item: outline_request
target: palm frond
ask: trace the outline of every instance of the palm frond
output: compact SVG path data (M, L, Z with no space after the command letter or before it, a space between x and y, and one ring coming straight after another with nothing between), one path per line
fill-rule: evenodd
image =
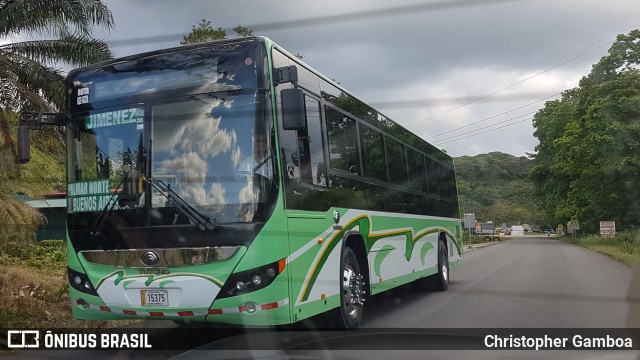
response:
M35 240L35 231L39 225L43 224L47 221L37 209L33 208L22 202L6 194L0 193L0 222L3 226L0 227L0 245L5 245L10 241L23 243L27 242L31 242Z
M0 51L0 77L3 81L2 87L9 88L17 94L20 100L30 99L34 100L34 95L39 95L49 102L53 103L60 109L64 104L64 77L60 69L51 68L29 58L10 52Z
M65 32L78 32L87 36L91 35L91 25L103 26L111 30L114 24L113 18L111 13L101 0L5 0L0 8L0 36L9 36L23 33L48 34L59 34Z
M95 39L82 35L68 35L57 40L41 40L20 42L1 45L0 50L21 56L46 65L52 66L57 63L64 62L74 66L82 66L106 60L113 58L113 54L109 49L107 44L103 41Z

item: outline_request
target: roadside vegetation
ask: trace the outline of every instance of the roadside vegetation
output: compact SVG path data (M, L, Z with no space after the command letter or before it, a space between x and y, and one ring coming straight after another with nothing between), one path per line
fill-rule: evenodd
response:
M19 167L15 135L19 121L19 113L24 111L51 112L60 111L64 106L64 74L61 66L77 67L109 59L114 56L104 41L91 37L95 26L111 30L114 25L112 14L101 0L67 0L49 1L27 0L7 0L0 3L0 22L4 25L0 31L0 55L3 60L0 66L0 201L0 323L3 328L51 328L72 327L76 328L101 327L102 323L73 320L68 296L66 268L66 250L62 241L45 241L35 244L35 230L46 221L45 217L16 197L23 194L33 198L47 193L64 191L65 147L64 132L54 127L32 130L32 162Z
M5 0L0 3L0 21L3 25L0 29L0 57L2 61L0 65L0 225L0 246L12 243L29 243L33 241L36 228L45 222L44 217L37 211L15 198L16 193L33 197L63 188L64 160L65 147L63 131L53 128L34 130L32 164L19 167L15 137L20 112L26 111L39 112L57 112L64 108L64 75L61 65L77 67L109 59L114 56L105 42L92 37L92 31L96 26L111 30L114 25L112 14L101 0L68 0L50 1L28 0Z
M72 318L66 269L66 248L62 240L47 240L34 244L18 244L0 247L0 324L6 328L38 328L42 329L63 328L91 328L118 327L133 321L93 321L77 320Z
M636 266L640 252L640 245L637 240L640 240L640 232L636 231L625 231L617 234L615 238L603 238L598 235L589 235L577 236L575 239L569 235L564 236L559 239L569 243L575 244L611 257L630 266Z
M578 87L563 92L561 99L550 101L533 118L534 134L539 140L529 177L534 186L534 197L542 210L546 224L563 224L572 219L579 219L581 230L591 233L598 233L600 220L615 221L618 229L630 229L639 225L640 213L640 157L637 152L640 147L640 127L638 122L640 107L640 30L634 30L626 35L619 35L606 56L593 65L591 72L582 78Z

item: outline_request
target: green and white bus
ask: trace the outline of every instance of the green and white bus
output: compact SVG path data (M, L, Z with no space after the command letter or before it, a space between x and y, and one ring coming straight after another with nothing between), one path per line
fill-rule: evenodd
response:
M70 71L66 81L67 109L52 122L66 126L68 154L68 278L74 317L95 320L145 318L255 325L290 324L331 310L340 314L339 326L356 329L361 321L366 297L424 278L442 290L448 289L449 269L459 264L462 257L461 226L452 158L378 112L265 37L252 37L172 48L126 57ZM26 121L19 131L21 161L28 160L28 130Z

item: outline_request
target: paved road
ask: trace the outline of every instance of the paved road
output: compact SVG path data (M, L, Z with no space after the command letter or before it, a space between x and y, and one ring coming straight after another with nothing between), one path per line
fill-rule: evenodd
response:
M364 329L377 329L373 336L366 333L361 339L356 335L346 335L346 342L351 342L355 348L363 349L362 342L383 347L386 334L395 341L399 339L392 328L415 329L433 328L434 332L425 341L434 340L433 335L443 331L476 328L537 328L544 333L546 329L565 328L573 329L590 328L624 328L628 309L625 299L633 269L607 257L573 245L544 237L521 237L467 253L460 267L452 271L451 288L446 292L426 292L414 284L379 295L366 305ZM421 359L426 357L456 359L635 359L638 352L568 351L427 351L423 350L405 351L324 351L259 352L250 354L270 358L308 358L312 359L333 358L367 359L406 358ZM204 349L215 349L219 342L177 358L186 359L215 354L223 358L234 356L233 352L213 353ZM436 334L435 341L443 341L447 347L459 340L461 345L472 343L459 338L439 338ZM275 341L283 335L265 334Z
M331 343L352 344L357 351L328 351L250 352L244 354L269 358L307 358L311 359L334 358L367 359L407 358L420 359L428 357L454 359L635 359L638 353L630 351L487 351L432 351L424 350L402 351L385 351L365 350L367 345L384 348L388 338L397 341L407 338L420 342L420 336L416 337L403 333L399 335L395 328L420 329L428 334L423 341L440 341L449 347L459 341L461 347L475 343L467 337L438 337L439 333L448 331L477 334L477 329L496 328L537 328L542 334L557 328L570 328L568 334L583 328L624 328L628 309L625 299L633 269L607 257L573 245L544 237L521 237L467 253L461 267L452 271L451 288L446 292L426 292L416 285L411 285L379 295L366 305L364 329L378 329L373 333L359 330L358 335L346 334ZM209 351L225 343L231 345L235 341L278 341L282 334L267 333L252 337L232 338L211 344L201 349L178 357L184 359L215 355L225 358L232 358L238 353Z
M544 237L521 237L467 253L460 267L452 271L450 290L444 293L412 293L408 291L396 291L388 295L382 294L372 309L368 309L365 327L387 327L391 325L406 328L548 328L624 328L628 309L625 299L632 272L631 268L607 257L580 247Z
M378 295L366 304L363 328L375 330L342 333L331 339L333 348L322 350L324 344L317 345L318 337L326 338L326 334L274 331L261 331L226 337L193 351L178 355L179 359L221 358L230 359L238 358L335 359L379 359L394 358L421 359L426 357L456 359L527 359L532 358L565 359L635 359L638 354L634 352L566 351L430 351L426 350L400 351L363 350L373 345L385 349L385 341L406 339L421 341L421 332L397 335L400 329L434 329L428 340L442 341L447 346L469 344L468 338L446 336L438 337L437 332L487 328L538 328L542 330L557 328L624 328L628 309L625 298L631 276L632 269L607 257L579 247L544 237L515 238L467 253L460 267L452 271L451 288L446 292L428 292L413 284ZM300 350L283 352L263 350L240 350L260 347L285 337L298 338L298 342L311 344L316 350L306 351ZM176 352L162 353L136 352L120 358L164 358L176 356ZM336 342L339 348L352 346L359 351L334 351ZM235 350L221 350L222 346Z

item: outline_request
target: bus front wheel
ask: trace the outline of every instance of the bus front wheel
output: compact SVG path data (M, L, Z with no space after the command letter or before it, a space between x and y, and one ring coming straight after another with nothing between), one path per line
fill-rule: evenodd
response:
M359 327L363 313L363 307L366 293L364 289L365 282L357 260L355 252L349 247L345 247L342 251L340 289L341 287L340 298L340 311L344 327L348 329L354 329Z
M429 281L432 288L437 291L444 291L448 290L449 286L449 267L447 247L443 241L439 241L438 252L438 272L428 278L428 282Z

